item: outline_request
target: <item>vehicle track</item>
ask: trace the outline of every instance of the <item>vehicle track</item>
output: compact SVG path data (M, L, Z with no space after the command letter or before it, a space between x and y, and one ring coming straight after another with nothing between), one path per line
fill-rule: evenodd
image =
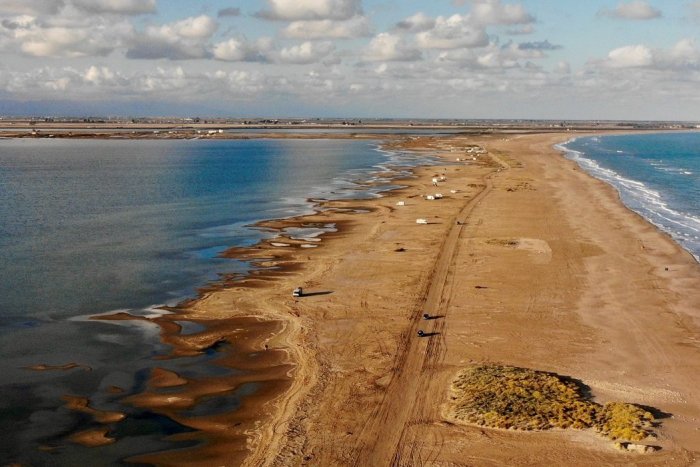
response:
M427 458L433 458L436 453L421 440L415 439L413 425L430 423L429 385L447 350L444 334L449 310L449 294L453 287L459 243L464 231L464 225L473 211L493 189L493 179L501 170L495 170L482 177L483 188L462 209L455 219L459 222L452 226L443 243L423 292L414 310L410 324L401 335L392 379L388 385L380 404L369 417L359 437L354 456L354 465L359 467L389 465L395 466L422 465ZM422 339L415 337L419 327L425 327L426 332L435 334ZM428 309L430 314L441 318L426 322L422 320L423 311ZM496 156L490 154L491 159L507 170L510 166ZM423 323L431 323L427 327ZM428 449L423 455L424 448Z

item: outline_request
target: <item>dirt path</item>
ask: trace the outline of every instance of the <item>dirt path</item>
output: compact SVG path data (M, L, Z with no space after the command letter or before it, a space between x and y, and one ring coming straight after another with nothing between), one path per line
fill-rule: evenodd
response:
M356 449L354 466L383 465L422 465L422 441L415 438L415 431L405 429L413 425L425 423L430 419L427 414L434 409L430 391L430 385L435 370L441 363L447 350L444 336L446 319L449 312L448 299L455 274L455 263L461 236L473 210L493 189L492 179L500 170L482 177L484 188L464 206L445 239L434 266L426 291L414 310L411 324L401 336L401 345L397 355L394 374L385 394L381 405L374 410L361 433ZM491 154L493 160L507 170L508 164ZM419 329L427 333L426 337L420 338L416 335ZM427 313L435 319L423 320L423 313ZM440 449L432 442L431 449Z

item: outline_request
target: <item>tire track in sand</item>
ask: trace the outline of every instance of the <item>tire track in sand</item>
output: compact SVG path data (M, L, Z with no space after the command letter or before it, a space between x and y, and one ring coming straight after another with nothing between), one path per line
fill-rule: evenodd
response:
M457 216L458 223L452 226L444 241L435 263L425 293L419 301L410 324L401 336L393 378L388 385L380 406L375 409L368 419L359 437L353 464L359 467L389 465L395 466L410 465L422 465L426 458L434 457L429 452L427 456L421 455L423 442L411 435L413 425L429 423L428 411L431 406L428 402L430 382L446 351L444 335L448 309L445 292L451 289L460 238L463 233L463 226L476 206L494 189L492 179L501 170L496 170L482 177L484 188L465 205ZM444 316L439 319L430 321L433 325L426 331L440 333L423 339L415 337L421 322L423 310L430 310L430 314ZM505 170L510 166L494 155L488 155Z

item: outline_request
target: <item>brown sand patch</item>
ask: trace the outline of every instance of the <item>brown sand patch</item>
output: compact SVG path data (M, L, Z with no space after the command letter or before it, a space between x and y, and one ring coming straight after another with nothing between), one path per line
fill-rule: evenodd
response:
M187 380L181 377L177 373L160 368L154 368L151 372L151 377L148 384L155 388L167 388L181 386L187 384Z
M78 432L70 436L70 440L85 447L97 447L115 443L115 439L108 436L108 428L97 428Z
M96 422L103 424L107 424L119 422L125 418L124 414L119 412L101 411L90 407L88 399L84 397L67 395L62 398L67 402L66 407L75 411L84 413L92 416Z
M54 365L40 364L27 367L27 369L34 371L48 372L49 371L67 371L75 369L82 369L86 371L92 371L92 368L88 366L75 363L70 363L62 365Z

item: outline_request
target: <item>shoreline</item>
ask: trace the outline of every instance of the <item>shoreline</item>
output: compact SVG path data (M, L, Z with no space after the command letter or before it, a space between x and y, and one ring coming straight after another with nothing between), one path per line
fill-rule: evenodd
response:
M406 189L400 183L413 179L416 166L396 165L388 160L362 176L389 178L389 182L355 182L367 188L389 184L392 188L380 191L380 198L307 199L312 212L284 218L269 219L256 222L249 227L277 234L247 247L231 247L222 253L223 257L244 261L253 266L248 274L232 274L219 281L198 288L198 297L185 300L175 306L161 307L170 313L151 317L144 317L124 312L95 315L90 319L106 321L145 321L160 327L160 341L173 347L173 351L165 359L195 356L210 351L220 352L218 365L248 372L245 376L237 375L212 381L188 381L176 373L160 368L153 370L145 392L124 398L124 403L158 412L183 425L201 431L176 436L178 441L193 441L206 445L205 455L225 452L229 462L240 463L249 456L250 432L259 424L259 410L275 403L282 394L289 393L296 381L292 376L294 361L291 342L301 330L294 322L276 313L248 310L218 319L212 319L199 309L202 302L217 294L233 289L255 290L265 287L273 281L301 271L303 267L293 260L294 253L314 253L300 248L309 247L323 248L326 243L346 234L356 216L377 211L372 204L386 194ZM199 400L215 393L224 394L237 391L239 385L251 383L260 386L251 395L245 395L238 410L200 421L181 416L178 411L196 407ZM186 459L194 464L203 452L197 447L137 456L127 459L134 462L178 463ZM285 230L290 228L317 228L328 229L313 239L296 238ZM191 335L182 335L182 326L177 322L185 320L201 325L206 329ZM183 388L179 397L165 397L157 393L163 388L172 389ZM244 426L234 435L221 433L225 425ZM378 144L375 150L388 155L396 152ZM178 382L162 385L161 380ZM261 353L276 355L259 358ZM243 357L232 355L240 352L247 355ZM267 330L270 325L276 329Z
M576 137L554 145L554 149L561 152L564 158L575 163L581 170L585 171L588 175L597 180L603 182L613 188L617 193L619 201L629 210L640 217L644 221L652 225L668 237L682 249L689 253L695 260L700 265L700 252L696 253L690 250L678 239L670 232L658 225L652 220L628 205L623 198L623 194L620 188L611 182L598 177L593 173L587 170L575 159L569 156L572 154L578 154L578 151L567 149L567 145L582 137ZM615 136L617 134L607 135L601 135L594 134L584 137L607 136ZM665 134L665 132L649 132L649 134ZM632 135L629 133L622 133L617 136ZM698 131L689 131L685 133L698 133ZM580 156L586 156L584 153Z
M184 459L195 464L201 454L216 456L248 465L284 465L288 463L318 461L348 463L358 456L369 462L384 460L390 461L392 457L383 457L398 446L404 450L425 435L389 430L381 445L372 445L373 435L389 428L385 422L375 421L362 429L355 440L355 429L345 431L352 449L339 446L317 430L330 423L337 435L344 431L338 427L356 425L363 417L346 409L338 411L337 403L322 394L330 388L333 395L355 407L374 404L391 421L398 411L404 421L430 419L443 439L463 435L465 439L454 438L454 442L461 445L473 438L472 427L446 427L430 401L416 399L409 411L394 405L404 403L389 397L399 385L392 374L403 365L410 370L406 373L423 380L420 384L402 381L414 389L408 393L415 399L424 389L440 398L440 385L447 386L445 366L456 369L455 365L444 363L448 352L444 334L450 332L445 320L436 323L440 338L429 341L426 351L438 361L413 361L411 356L420 350L412 340L411 329L420 324L416 317L427 301L439 308L447 295L449 306L462 300L451 296L456 287L447 282L460 275L458 266L464 261L459 249L475 247L486 251L503 246L464 239L461 231L480 230L472 215L474 209L481 209L482 200L494 191L503 196L503 192L517 195L528 194L539 181L525 177L503 189L500 180L522 169L524 164L506 143L489 136L442 135L438 137L419 136L408 145L415 146L425 145L429 151L441 152L444 159L456 156L448 151L446 144L465 145L481 141L487 148L496 147L491 162L484 160L482 166L467 168L462 165L419 167L413 170L417 177L406 180L406 187L395 190L376 200L327 201L320 204L333 209L308 215L259 223L280 229L306 223L328 223L331 218L339 227L336 232L324 234L320 247L302 251L296 244L289 247L275 247L269 239L265 248L232 248L228 254L263 264L264 268L221 289L206 290L200 298L185 303L173 310L176 314L167 316L161 324L163 340L176 347L175 355L201 352L223 343L240 345L237 349L250 356L273 352L273 357L264 361L266 368L255 368L257 378L270 382L262 397L247 396L238 411L220 416L196 417L199 428L208 435L209 444L185 451L157 453L152 456L138 456L137 461L154 461L166 466ZM392 205L397 199L405 198L416 213L426 201L418 201L418 194L431 191L430 176L444 169L448 172L448 185L453 178L468 181L434 211L442 224L425 226L428 233L415 234L420 227L410 224L411 218ZM178 420L176 410L212 394L226 394L245 384L246 378L237 377L222 381L176 382L186 389L179 402L165 401L157 396L157 384L151 384L151 393L131 398L130 403L151 408L156 407ZM541 445L542 440L573 447L585 446L583 460L592 449L597 457L611 460L629 459L628 455L607 451L603 444L585 434L542 432L542 439L530 442L537 444L537 452L555 456L564 455L556 449ZM430 278L424 272L440 270L431 254L444 251L442 233L456 231L451 226L458 215L456 210L463 213L465 224L451 241L454 251L440 276L445 281L431 299ZM378 266L387 277L382 279L378 270L372 273L375 283L367 282L357 267L348 270L343 257L359 252L363 258L360 262L369 265L376 261L392 263L392 256L410 253L415 270L406 274L398 264ZM366 287L386 289L386 295L372 291L364 298L345 293L342 299L334 296L342 287L333 288L332 293L299 301L289 300L290 285L305 282L305 288L328 290L324 285L328 280L367 295ZM619 207L633 214L658 233L649 233L649 229L637 226L646 236L666 235L676 248L693 257L665 233L625 206L614 188L579 169L576 163L559 154L562 161L553 165L573 164L589 181L577 181L587 186L603 184L602 197L616 196L618 207L611 207L619 213ZM537 265L541 255L552 255L553 244L543 245L536 237L520 244L514 249L535 256ZM191 336L179 336L179 329L165 322L179 319L189 320L210 325L204 332ZM358 350L357 355L348 355L334 339L347 343L351 329L372 351ZM390 312L385 300L393 300L396 305L402 304L410 311L396 312L386 318L361 316L376 308ZM335 375L349 372L351 382L360 383L361 401L341 386ZM480 361L480 351L474 352L473 346L461 341L468 331L460 326L456 347L464 349L469 361ZM559 371L575 367L568 363L546 363L540 356L530 361L536 369ZM586 375L585 382L596 381L596 395L620 391L610 379L595 380ZM495 433L508 445L517 446L532 434ZM669 459L670 454L679 452L672 443L653 459ZM597 253L593 247L585 247L578 253L581 262ZM597 302L598 298L582 292L579 298L570 303ZM260 425L258 415L261 411L278 414L268 416L270 422ZM387 342L382 343L371 337L380 321L380 333ZM665 257L680 257L679 251L663 247ZM597 329L601 327L600 316L585 323ZM357 239L363 232L375 236L373 242ZM516 363L529 360L518 357L513 362L512 349L505 362ZM399 287L394 287L398 272L406 275ZM422 369L435 377L428 382L418 369ZM369 210L361 216L343 209ZM497 182L487 193L489 175ZM397 296L396 292L407 289L412 291L405 297ZM558 137L538 135L530 138L547 140ZM493 445L484 451L498 458ZM351 303L362 311L360 315L347 307ZM490 290L491 286L477 285L475 290ZM245 359L223 363L241 365ZM509 237L496 236L495 241L506 241ZM272 330L261 324L265 320L272 324ZM439 436L426 429L429 439ZM232 303L244 313L232 312ZM298 280L299 272L306 273L306 279ZM241 332L246 326L252 328L253 333ZM697 280L697 269L688 273ZM468 213L457 209L461 206L470 208ZM539 143L544 152L554 153L554 148L544 149ZM399 144L400 136L388 146ZM383 222L392 223L390 227L382 227ZM357 374L352 368L365 368ZM433 454L437 458L443 459L443 454ZM581 463L594 465L590 459ZM488 223L489 216L480 220ZM646 255L647 247L639 255ZM364 319L374 324L361 323ZM572 136L563 133L560 138ZM318 307L329 308L319 312ZM343 273L334 272L343 268Z

